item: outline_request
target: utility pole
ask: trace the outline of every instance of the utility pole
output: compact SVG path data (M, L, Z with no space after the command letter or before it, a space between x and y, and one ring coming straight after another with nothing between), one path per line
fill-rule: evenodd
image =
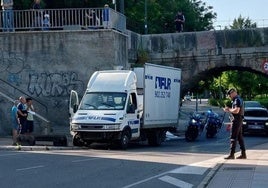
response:
M120 11L123 15L124 13L124 0L120 0Z

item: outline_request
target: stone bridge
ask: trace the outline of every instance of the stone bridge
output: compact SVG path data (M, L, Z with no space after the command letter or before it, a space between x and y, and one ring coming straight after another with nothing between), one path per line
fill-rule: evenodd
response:
M182 93L196 86L199 80L203 80L211 76L218 76L222 71L237 69L251 71L268 76L267 64L268 58L268 28L260 29L210 31L186 33L179 33L152 35L141 35L131 32L123 33L112 30L55 31L29 32L31 31L7 33L0 33L0 89L4 94L12 99L18 98L21 95L33 97L37 112L47 118L54 125L69 126L68 108L69 94L72 89L77 90L81 96L85 90L89 78L94 71L112 69L116 67L121 67L128 69L133 66L147 62L177 67L182 69ZM0 134L9 132L10 126L10 110L12 103L2 96L0 96L1 105L0 108L0 117L1 123L0 130ZM36 128L41 123L36 119Z
M131 42L132 46L129 55L129 59L133 62L139 63L134 53L138 52L138 58L142 64L144 58L153 63L167 65L177 67L182 69L182 91L183 93L197 85L200 80L204 80L210 77L218 76L221 72L229 70L242 70L262 74L268 77L268 28L257 28L259 29L236 30L225 30L209 31L186 33L180 33L156 35L148 35L136 36L138 43Z

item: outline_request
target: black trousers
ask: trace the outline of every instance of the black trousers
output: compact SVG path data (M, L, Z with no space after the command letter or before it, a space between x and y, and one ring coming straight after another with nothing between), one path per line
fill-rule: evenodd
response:
M233 123L231 132L230 141L230 150L231 154L234 154L236 149L236 146L237 142L239 143L241 151L244 152L245 152L245 145L242 132L242 117L237 117L239 118L235 118L232 123Z

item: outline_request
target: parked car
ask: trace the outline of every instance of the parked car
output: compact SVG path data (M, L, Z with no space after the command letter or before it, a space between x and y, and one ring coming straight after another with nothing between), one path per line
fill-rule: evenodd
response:
M185 95L184 99L188 101L191 101L191 96L189 95Z
M243 133L264 133L268 135L268 111L266 108L260 107L246 107L244 112L243 125Z
M250 107L264 107L259 103L261 102L255 101L244 101L244 106L245 108Z

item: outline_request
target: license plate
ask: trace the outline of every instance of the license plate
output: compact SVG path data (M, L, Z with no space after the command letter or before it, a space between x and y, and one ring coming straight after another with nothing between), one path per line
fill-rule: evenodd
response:
M251 129L262 129L265 128L261 125L249 125L248 128Z

